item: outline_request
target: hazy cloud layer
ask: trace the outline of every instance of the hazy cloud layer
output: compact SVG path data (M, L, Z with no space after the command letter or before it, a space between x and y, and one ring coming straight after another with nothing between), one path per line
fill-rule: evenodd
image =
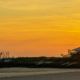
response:
M67 53L67 49L71 49L76 47L79 46L80 46L80 26L80 0L0 0L0 46L1 44L0 49L3 50L7 50L9 49L12 53L15 52L19 52L24 50L28 50L27 54L33 52L33 55L36 55L37 52L39 53L37 55L40 55L40 52L45 55L49 56L49 54L47 53L51 52L50 56L51 55L61 55L59 54L63 52L66 53ZM59 49L59 51L57 51L55 50ZM56 54L54 53L56 52Z

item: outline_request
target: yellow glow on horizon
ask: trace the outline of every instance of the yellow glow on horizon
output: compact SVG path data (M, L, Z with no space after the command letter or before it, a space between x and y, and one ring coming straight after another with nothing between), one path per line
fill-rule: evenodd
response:
M15 1L9 0L0 0L0 47L1 51L4 50L8 50L11 52L11 56L60 56L61 53L65 54L69 53L66 51L69 49L77 48L75 47L80 47L80 0L13 0Z

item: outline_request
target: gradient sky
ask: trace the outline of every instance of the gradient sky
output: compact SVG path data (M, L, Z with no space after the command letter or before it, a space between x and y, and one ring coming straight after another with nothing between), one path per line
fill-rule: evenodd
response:
M42 56L46 56L50 57L51 56L55 56L59 57L62 54L66 54L68 53L68 49L73 49L79 47L80 47L80 0L0 0L0 51L10 51L10 56L18 57L22 56L27 57Z

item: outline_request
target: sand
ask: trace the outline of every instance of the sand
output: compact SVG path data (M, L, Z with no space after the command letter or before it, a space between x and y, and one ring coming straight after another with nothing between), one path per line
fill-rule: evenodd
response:
M66 79L65 78L66 77L73 78L74 76L74 79L72 80L80 80L80 69L61 69L47 68L0 68L0 80L13 80L11 79L16 80L23 80L21 79L26 80L26 79L29 80L49 80L49 78L52 78L50 80L53 80L54 77L54 80L62 80L62 78L64 78L63 80L68 80ZM76 74L77 76L79 78L76 78ZM70 76L72 77L69 77Z

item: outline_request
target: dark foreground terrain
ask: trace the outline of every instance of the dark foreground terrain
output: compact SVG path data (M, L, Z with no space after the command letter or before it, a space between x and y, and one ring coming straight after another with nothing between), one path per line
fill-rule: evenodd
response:
M27 76L29 75L25 76L23 76L19 77L21 76L16 77L12 77L4 78L0 78L0 80L80 80L80 72L76 72L72 73L59 73L51 74L37 75L31 75Z
M5 59L7 58L3 59L5 58L1 59L0 60L0 68L9 67L21 67L34 68L80 68L80 58L64 58L50 57L21 57L17 58L13 58Z

